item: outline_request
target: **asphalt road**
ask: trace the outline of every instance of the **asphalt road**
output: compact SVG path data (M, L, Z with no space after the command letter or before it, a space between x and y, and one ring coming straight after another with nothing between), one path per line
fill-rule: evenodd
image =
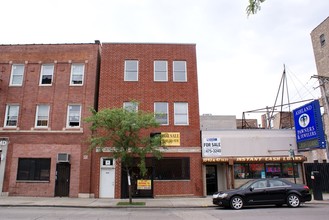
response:
M201 220L205 219L209 220L213 219L246 220L255 220L259 219L264 220L275 220L296 219L300 220L319 219L328 219L329 213L329 205L323 204L306 204L298 208L278 207L271 206L261 207L254 208L256 207L245 208L241 210L234 210L214 207L202 208L69 208L47 207L0 207L0 219L7 220L33 219L34 220L58 220L58 219L81 220L98 219L96 220L115 219L149 220L153 219L160 220L174 220L178 219Z

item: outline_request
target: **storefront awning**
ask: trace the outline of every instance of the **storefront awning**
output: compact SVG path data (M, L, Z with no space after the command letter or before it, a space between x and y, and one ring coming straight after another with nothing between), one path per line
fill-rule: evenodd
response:
M295 158L284 156L262 156L242 157L227 157L207 158L202 158L204 164L215 163L230 163L228 164L237 163L248 163L267 162L302 162L307 160L306 156L298 155L294 157Z

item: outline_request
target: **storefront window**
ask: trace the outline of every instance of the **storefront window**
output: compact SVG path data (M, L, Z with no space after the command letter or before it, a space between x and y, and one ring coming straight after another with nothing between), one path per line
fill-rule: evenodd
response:
M262 174L261 176L262 172L264 172L264 164L249 164L250 171L251 177L252 178L261 178Z
M281 177L290 178L294 178L294 176L295 174L295 177L299 177L298 166L299 165L295 163L294 165L295 173L293 171L292 167L292 163L283 163L282 166L283 173L282 171L283 176Z
M190 178L190 162L189 158L162 158L162 159L154 161L155 173L155 179L158 180L189 180Z
M277 177L281 177L281 164L279 163L267 163L266 166L266 177L269 178Z
M294 173L292 169L292 163L265 163L257 164L249 163L251 164L245 163L236 163L238 164L234 164L234 173L235 179L256 179L264 177L269 178L279 177L282 178L292 178L294 177ZM299 177L298 168L298 164L294 164L295 173L295 177Z
M242 164L235 164L234 167L235 178L238 179L246 179L261 178L261 172L264 171L264 164L250 164L244 163Z
M234 164L234 174L236 179L245 179L247 175L248 177L249 175L249 171L248 164Z

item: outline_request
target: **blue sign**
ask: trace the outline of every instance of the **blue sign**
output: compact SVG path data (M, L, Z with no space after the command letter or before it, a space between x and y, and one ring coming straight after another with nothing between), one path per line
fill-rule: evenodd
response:
M319 101L315 100L305 105L293 110L296 135L297 146L299 150L306 150L314 148L326 148L325 140L322 121L322 117L321 115Z

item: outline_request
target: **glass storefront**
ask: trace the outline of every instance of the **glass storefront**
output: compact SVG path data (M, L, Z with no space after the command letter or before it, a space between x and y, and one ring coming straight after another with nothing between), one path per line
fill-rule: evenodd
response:
M298 166L298 164L294 163L294 170L291 162L287 163L238 163L234 164L234 178L237 179L246 179L269 178L277 177L284 178L290 178L299 177Z

